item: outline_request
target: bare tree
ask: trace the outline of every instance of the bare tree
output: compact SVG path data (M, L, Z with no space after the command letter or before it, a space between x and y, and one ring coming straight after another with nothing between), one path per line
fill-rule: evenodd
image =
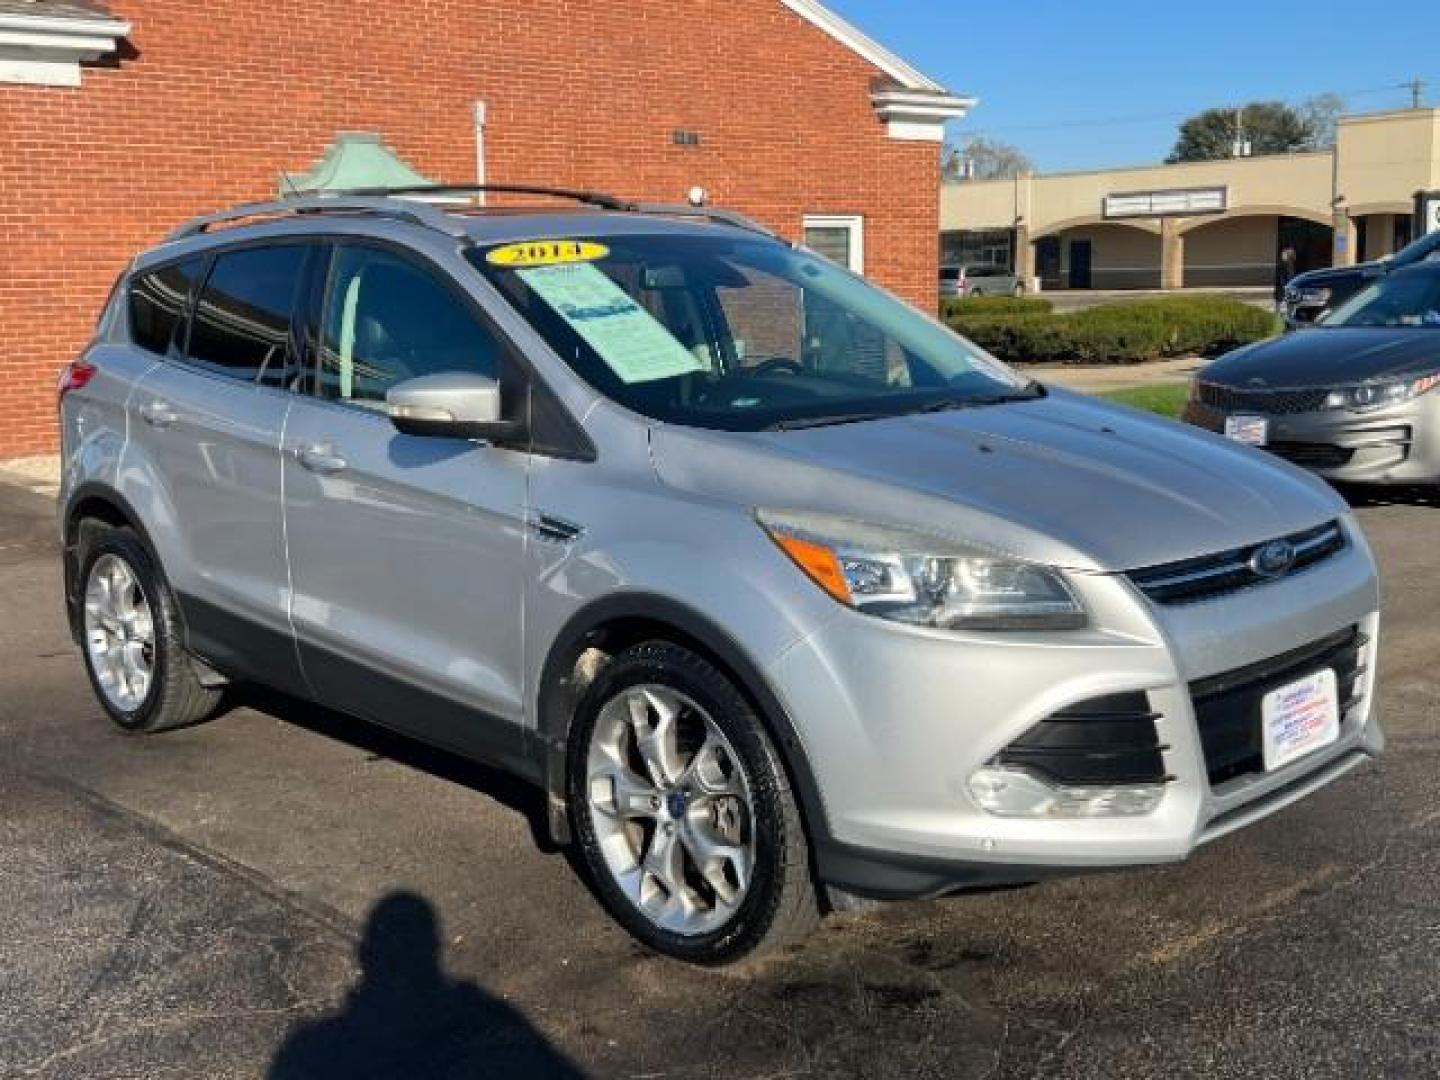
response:
M1298 111L1304 121L1311 130L1313 143L1316 149L1330 149L1335 145L1337 120L1345 110L1345 102L1339 95L1327 92L1315 95L1300 103Z
M1008 179L1033 168L1029 159L1021 150L1010 144L981 136L972 136L951 149L946 157L943 173L945 181L984 180Z

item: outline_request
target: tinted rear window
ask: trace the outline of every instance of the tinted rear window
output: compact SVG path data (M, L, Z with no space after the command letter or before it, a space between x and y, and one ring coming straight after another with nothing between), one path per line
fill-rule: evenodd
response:
M276 245L219 253L196 306L188 351L190 362L244 381L255 381L262 371L268 373L283 371L289 362L290 318L307 250L305 245Z
M129 290L130 332L135 344L159 356L175 355L183 344L177 337L182 324L192 288L203 266L203 258L197 257L135 277L132 281Z

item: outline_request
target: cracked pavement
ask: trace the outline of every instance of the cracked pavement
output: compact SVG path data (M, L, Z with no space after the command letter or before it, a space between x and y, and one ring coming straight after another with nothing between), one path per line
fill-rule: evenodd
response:
M111 729L94 702L64 625L50 503L0 484L0 1077L603 1076L626 1077L1427 1077L1440 1073L1440 671L1439 495L1413 492L1356 501L1386 578L1381 700L1389 741L1387 757L1267 821L1210 845L1184 865L1056 882L834 918L799 952L730 973L699 972L643 954L607 919L565 858L540 838L541 800L521 784L350 720L290 701L252 697L203 727L137 740Z

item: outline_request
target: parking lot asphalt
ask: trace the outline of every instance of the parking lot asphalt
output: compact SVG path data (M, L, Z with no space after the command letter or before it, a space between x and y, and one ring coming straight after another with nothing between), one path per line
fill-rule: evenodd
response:
M0 484L0 1077L452 1077L582 1075L626 1077L1429 1077L1440 1073L1440 495L1411 492L1360 500L1359 517L1383 565L1386 619L1381 642L1382 707L1390 743L1386 757L1267 821L1209 845L1185 864L912 904L831 919L800 951L729 973L700 971L644 954L605 916L566 858L540 837L541 800L523 785L336 715L285 700L248 698L208 725L143 739L113 731L93 699L63 622L51 503Z

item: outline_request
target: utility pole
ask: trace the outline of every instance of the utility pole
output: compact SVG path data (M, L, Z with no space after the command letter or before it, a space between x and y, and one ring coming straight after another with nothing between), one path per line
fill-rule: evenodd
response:
M1423 107L1423 91L1426 85L1424 81L1417 76L1408 82L1401 84L1401 88L1409 90L1411 95L1411 109L1419 109Z

